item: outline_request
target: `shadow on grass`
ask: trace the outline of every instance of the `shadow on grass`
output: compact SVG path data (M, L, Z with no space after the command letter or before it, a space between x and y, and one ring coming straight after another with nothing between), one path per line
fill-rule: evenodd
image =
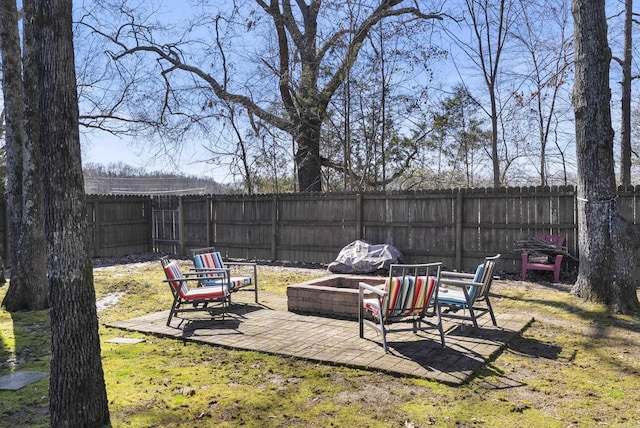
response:
M526 383L512 378L505 375L503 371L493 364L487 364L476 373L476 377L485 389L494 390L503 390L523 387L527 385Z
M0 307L0 330L12 331L13 337L0 334L0 377L20 371L49 372L50 340L50 327L48 311L34 311L30 312L22 311L10 313ZM27 385L16 390L0 390L0 426L47 426L49 422L48 409L49 400L39 398L48 395L48 380L45 379L31 385ZM0 293L0 302L5 293Z
M258 306L249 304L239 304L235 303L222 317L222 313L217 313L210 318L186 318L176 317L173 319L180 319L179 323L173 323L175 328L182 329L182 338L188 338L198 340L202 340L203 337L212 336L217 336L229 334L240 334L239 329L240 325L247 314L262 309L262 306Z
M22 311L10 313L13 327L15 345L13 351L14 358L13 363L18 370L22 365L34 366L46 366L44 370L48 371L48 363L44 357L49 356L51 344L50 337L50 320L48 314L48 309L43 311ZM11 351L5 343L4 346L7 350L7 354L11 356Z
M0 373L3 373L1 372L5 367L6 361L8 360L9 356L11 353L11 351L8 345L5 340L4 335L0 335Z
M616 327L626 329L635 332L640 332L640 313L636 313L630 316L634 320L626 320L614 314L604 305L599 305L598 309L589 310L582 307L577 303L585 302L577 297L573 296L575 303L542 298L538 297L531 297L531 298L492 293L492 298L496 297L508 301L522 302L532 306L538 305L542 307L558 309L562 311L576 316L585 321L599 323L606 327Z
M539 311L544 312L545 308L563 312L574 316L579 320L570 323L566 328L569 334L573 333L577 341L574 350L561 356L562 347L552 344L546 344L533 339L521 337L510 345L510 349L520 354L535 358L562 359L570 362L575 360L579 351L597 355L601 363L624 375L631 373L637 374L638 370L633 358L620 358L619 355L634 354L627 349L637 349L638 341L637 335L640 331L640 313L622 316L612 313L605 305L593 304L591 309L582 306L586 301L567 293L565 300L557 300L546 298L538 293L532 292L531 297L521 296L500 295L500 299L515 301L525 304L530 307L537 306ZM544 323L544 315L535 317Z
M484 370L490 363L501 355L503 351L509 347L511 342L522 334L532 323L525 323L517 330L481 325L478 329L474 329L472 325L457 325L446 329L446 347L442 348L437 332L423 333L424 338L418 341L413 340L397 341L387 341L393 355L413 361L435 375L429 378L454 386L459 386L467 383ZM436 375L439 371L443 375Z
M513 341L509 346L510 350L520 355L535 358L543 358L553 360L557 360L559 357L563 349L562 347L554 344L542 342L537 339L520 337Z

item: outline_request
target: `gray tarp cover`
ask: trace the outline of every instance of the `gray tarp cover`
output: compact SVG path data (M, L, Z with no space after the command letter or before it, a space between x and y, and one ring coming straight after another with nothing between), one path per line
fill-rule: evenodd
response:
M334 273L371 273L380 270L388 270L392 263L401 263L403 260L403 255L398 249L390 245L384 244L372 244L361 240L357 240L344 247L340 252L336 260L328 265L328 270Z

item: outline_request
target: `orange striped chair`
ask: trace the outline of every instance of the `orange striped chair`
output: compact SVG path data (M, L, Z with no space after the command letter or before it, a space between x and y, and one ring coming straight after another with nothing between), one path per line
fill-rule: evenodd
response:
M202 280L202 285L209 286L221 285L226 280L230 292L234 292L243 290L248 291L253 291L255 303L258 303L257 264L252 262L224 262L219 252L215 251L215 247L206 247L208 248L191 249L193 259L195 272L200 272L209 271L204 275L206 279ZM231 267L248 268L249 275L231 275L230 270ZM214 272L217 271L226 271L226 275L222 272Z
M409 322L413 325L409 328L394 328L393 331L408 331L409 329L415 333L419 330L437 328L439 332L442 346L446 347L438 300L438 291L440 280L441 262L425 264L391 264L389 276L382 289L363 282L359 282L359 332L360 338L364 338L364 327L369 326L381 335L384 352L388 353L387 334L390 330L391 323Z
M228 286L224 282L220 285L216 285L209 287L189 287L188 282L191 281L199 285L201 280L197 274L183 274L176 261L171 261L166 257L162 257L161 262L166 278L165 282L169 284L174 297L167 323L169 327L173 317L182 312L207 311L213 316L214 315L221 312L223 320L229 304L229 291Z

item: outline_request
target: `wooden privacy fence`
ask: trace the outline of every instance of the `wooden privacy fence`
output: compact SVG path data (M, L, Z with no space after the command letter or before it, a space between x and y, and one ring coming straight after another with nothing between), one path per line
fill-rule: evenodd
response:
M577 255L576 197L573 187L550 188L459 189L454 190L387 193L338 193L257 195L174 196L171 203L163 201L164 206L176 210L175 223L166 228L173 233L157 237L155 248L161 252L185 253L191 248L215 245L225 256L233 258L321 263L330 263L345 245L357 239L394 245L403 253L408 262L441 260L448 268L471 270L488 254L503 253L501 270L519 271L520 255L513 252L514 242L541 233L553 233L565 236L570 254Z
M149 196L116 196L88 195L86 199L87 219L90 244L93 249L92 257L114 257L152 251L152 231L151 227L152 209L152 201ZM6 266L10 266L8 230L7 221L8 217L6 200L0 200L0 235L3 245L0 246L1 254Z
M103 196L89 195L86 200L89 234L94 257L114 257L152 251L152 201L149 196L129 196L107 195Z
M225 256L233 258L318 263L330 263L344 246L358 238L374 243L389 243L402 251L408 262L442 261L447 268L471 270L488 254L502 253L500 270L518 272L520 268L519 254L514 251L514 242L541 233L553 233L565 236L569 254L578 256L577 241L576 194L573 186L488 189L466 189L387 193L328 193L312 194L168 196L87 196L87 208L93 255L102 257L117 256L152 251L185 255L192 248L215 245ZM635 224L640 222L640 187L619 188L617 203L620 213ZM7 254L6 221L0 222L0 235L4 238L3 257ZM3 208L0 212L5 220L7 216Z

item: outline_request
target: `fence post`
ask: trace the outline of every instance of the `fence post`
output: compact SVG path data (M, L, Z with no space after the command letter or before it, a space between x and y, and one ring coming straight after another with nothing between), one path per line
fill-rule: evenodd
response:
M456 197L455 216L455 249L456 269L461 270L462 268L462 258L463 250L462 246L463 240L463 200L462 193L461 189L457 189Z
M149 195L147 199L144 204L145 206L145 216L148 220L148 237L149 235L148 250L150 252L154 252L154 227L153 204L153 196Z
M91 206L92 210L87 212L87 218L93 218L93 257L98 257L102 254L98 251L101 247L101 228L99 218L99 204L100 196L92 200Z
M181 255L185 255L185 249L184 226L184 214L183 199L182 195L178 195L178 222L177 226L178 228L179 250Z
M356 207L355 211L356 215L356 231L355 235L357 241L362 239L362 194L357 192L356 197Z
M278 206L277 194L274 194L272 198L272 222L271 226L272 230L271 233L272 236L271 241L271 261L277 261L277 251L278 229L278 209L277 204Z
M207 195L205 199L206 209L206 232L207 236L206 241L206 247L212 247L211 233L212 211L212 195Z

